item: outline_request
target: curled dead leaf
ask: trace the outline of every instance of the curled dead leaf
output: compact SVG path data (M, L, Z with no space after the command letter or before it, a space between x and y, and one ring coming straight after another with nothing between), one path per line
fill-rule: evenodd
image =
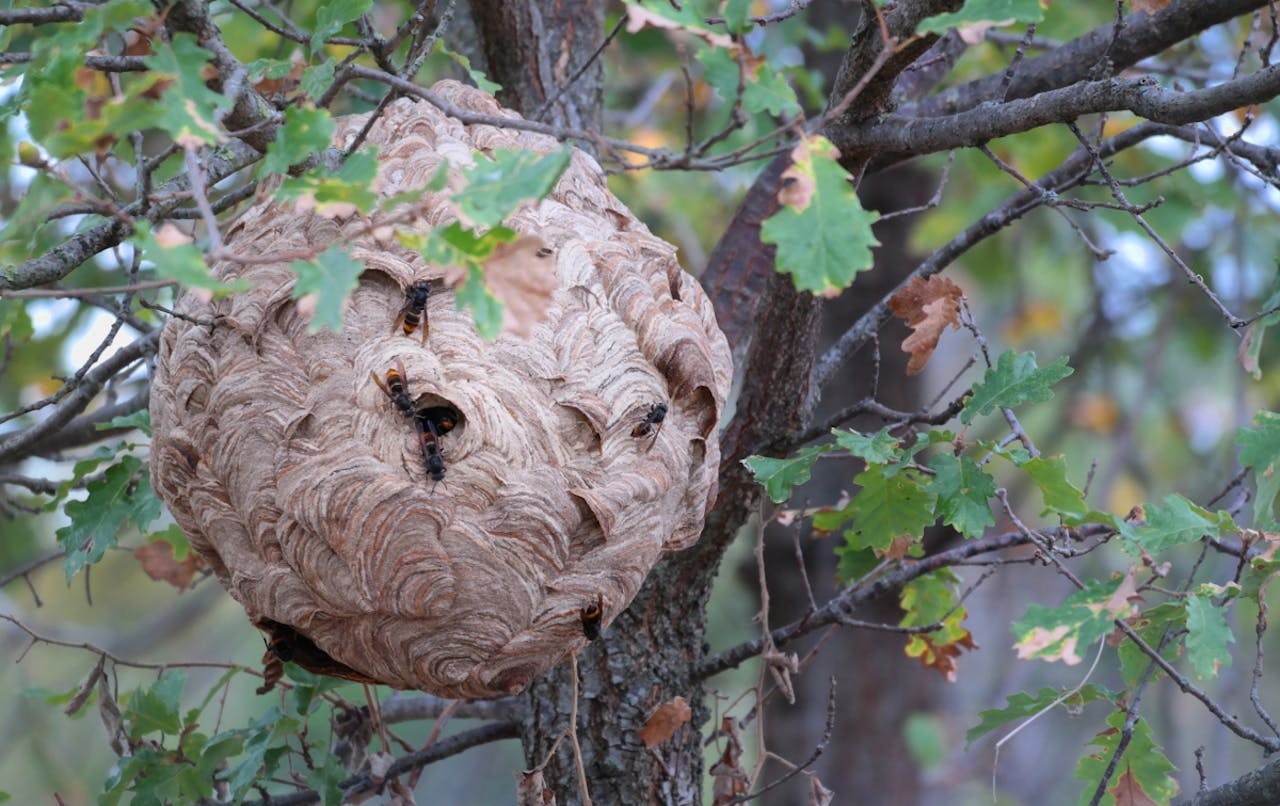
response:
M543 239L535 235L525 235L512 242L500 244L485 262L484 272L486 285L504 307L503 330L523 338L529 338L534 324L545 319L557 287L555 272L555 256Z
M913 375L921 371L932 355L944 330L948 327L959 327L960 302L963 298L963 291L950 279L936 275L926 279L914 277L909 284L890 299L889 306L894 315L906 322L914 330L903 342L902 349L910 355L906 373Z
M139 561L144 572L154 580L168 582L180 591L184 590L190 586L196 572L202 569L205 564L200 556L192 552L182 561L176 560L173 553L173 545L162 540L157 540L140 546L133 551L133 555Z
M720 731L726 738L726 745L720 759L708 770L713 777L713 806L723 806L734 801L740 796L747 793L751 778L741 764L742 747L738 721L731 717L723 717Z
M627 21L626 28L629 33L635 33L648 26L660 29L673 30L683 30L706 41L710 45L721 48L731 49L735 47L734 43L731 38L724 34L693 26L688 26L645 9L637 5L632 5L627 8Z
M808 796L808 806L829 806L833 802L834 792L826 788L816 776L810 774L809 779L810 784Z
M683 697L677 696L670 701L659 706L640 729L638 733L646 748L651 749L669 740L680 726L689 721L692 715L691 709Z

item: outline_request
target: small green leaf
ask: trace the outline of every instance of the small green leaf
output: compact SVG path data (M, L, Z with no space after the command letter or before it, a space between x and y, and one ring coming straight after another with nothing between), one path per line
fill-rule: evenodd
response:
M333 83L335 75L335 63L331 60L327 60L319 64L310 66L304 69L300 81L300 87L305 96L313 102L321 98Z
M180 562L187 557L190 551L190 545L185 534L177 524L171 524L163 530L149 534L147 538L148 543L159 540L169 543L173 548L173 559Z
M745 34L751 31L755 25L750 18L752 0L728 0L722 12L726 28L731 34Z
M136 428L140 430L146 435L151 437L151 427L149 410L142 409L131 414L118 416L106 422L95 424L95 430L110 430L124 428Z
M1042 514L1055 513L1069 519L1082 517L1090 513L1082 491L1068 481L1066 459L1062 456L1047 458L1041 456L1030 458L1019 466L1031 478L1042 493L1045 507Z
M829 449L825 446L811 446L800 451L791 457L781 459L759 456L750 456L741 461L752 472L756 481L765 487L766 492L774 503L783 503L789 499L794 488L809 481L812 466L822 454Z
M895 537L904 536L918 537L937 520L934 514L936 497L923 487L917 475L910 471L886 476L881 468L871 467L853 479L861 487L847 508L851 523L845 533L847 549L855 550L871 548L884 552L889 549Z
M295 261L291 264L298 278L292 293L293 299L300 299L309 295L315 295L308 331L313 333L325 327L337 333L342 329L344 308L348 297L358 284L358 279L364 268L363 262L354 259L344 248L334 245L311 261Z
M164 102L155 105L161 116L156 123L179 143L191 138L211 144L226 138L218 121L219 112L230 105L230 99L212 90L206 85L202 70L214 54L196 44L195 35L183 32L174 34L168 43L157 42L155 52L145 59L153 77L170 77L175 83L166 89Z
M1232 660L1228 647L1235 639L1230 627L1223 614L1223 607L1214 604L1208 596L1192 595L1185 599L1188 633L1186 637L1187 657L1196 676L1203 680L1216 676L1220 667L1230 665Z
M1168 629L1182 629L1186 620L1186 611L1181 602L1161 604L1150 608L1126 620L1131 628L1152 648L1160 646ZM1119 643L1117 652L1122 678L1128 688L1136 685L1153 661L1149 655L1132 640L1126 638ZM1183 646L1179 641L1167 641L1160 655L1172 664L1177 658ZM1153 673L1158 676L1163 673L1158 667Z
M950 28L959 28L979 23L1007 24L1016 22L1021 23L1037 23L1043 20L1043 11L1042 0L966 0L963 7L957 12L939 14L925 19L917 26L917 34L934 33L943 34Z
M372 4L372 0L330 0L317 6L315 24L310 42L310 48L312 52L318 51L325 41L339 33L346 24L355 20L368 11Z
M300 177L288 177L282 182L276 196L281 199L305 199L314 205L317 212L322 215L333 214L350 215L350 210L340 210L338 205L348 205L363 213L370 213L378 202L378 194L372 190L377 173L377 153L373 148L351 154L336 171L332 172L320 165Z
M995 481L978 464L968 457L958 457L949 453L941 453L931 458L928 466L936 472L927 489L938 497L938 511L945 523L950 524L967 537L972 538L981 537L986 528L995 524L988 501L996 492Z
M1162 506L1150 506L1146 508L1146 524L1136 527L1128 525L1122 526L1122 534L1149 552L1158 553L1179 545L1198 541L1206 535L1219 535L1221 522L1218 516L1196 505L1181 495L1173 494L1165 498Z
M1033 695L1021 692L1008 696L1004 708L982 710L979 714L980 723L967 731L965 748L966 752L974 740L1012 721L1037 714L1055 702L1064 693L1056 689L1045 687ZM1062 701L1059 705L1074 715L1086 704L1099 700L1114 701L1117 695L1095 684L1088 684Z
M303 162L312 155L331 146L335 123L327 109L290 107L285 110L285 123L279 128L275 140L268 145L267 152L258 169L258 177L264 177L272 173L286 173L290 166Z
M503 321L503 306L485 284L482 271L477 264L469 264L467 281L456 292L456 302L459 311L469 309L479 335L486 340L493 340L500 334Z
M1179 792L1179 785L1171 773L1176 769L1153 739L1149 725L1139 718L1134 725L1130 742L1120 756L1112 779L1115 783L1109 788L1098 806L1131 806L1142 803L1170 803ZM1080 804L1089 804L1097 786L1120 747L1123 729L1128 717L1127 711L1122 709L1113 712L1107 719L1108 728L1097 735L1090 744L1099 748L1098 752L1083 757L1075 770L1075 778L1086 781L1080 800Z
M17 343L21 343L30 339L34 333L31 320L25 306L20 300L4 299L0 301L0 337L9 336Z
M176 735L182 728L179 716L180 698L187 679L186 673L182 671L173 671L166 674L146 689L137 689L130 698L124 714L131 738L137 739L155 731Z
M1016 354L1010 349L999 356L996 366L988 369L982 382L976 385L961 414L961 421L968 424L976 414L985 415L997 408L1012 408L1024 403L1044 402L1052 398L1051 386L1073 373L1073 369L1069 367L1065 356L1047 367L1038 369L1035 354L1031 352Z
M762 63L757 68L753 79L744 86L743 106L749 113L756 114L766 112L775 117L792 118L800 114L801 109L794 91L783 75L777 72L768 63Z
M852 455L862 459L869 464L886 464L901 459L898 440L890 435L887 426L869 437L854 430L833 429L832 433L839 447L846 450Z
M442 39L438 41L438 46L441 52L461 67L471 79L476 87L492 95L496 95L502 89L501 85L489 80L483 71L473 68L468 57L460 53L451 50L444 45Z
M1252 469L1257 491L1254 507L1255 517L1261 524L1274 525L1274 503L1280 490L1280 474L1276 471L1280 462L1280 414L1264 410L1257 413L1254 418L1254 428L1242 428L1237 432L1236 443L1240 448L1240 461L1243 466Z
M461 171L467 180L467 186L451 197L464 216L477 227L486 228L498 225L525 200L543 198L551 191L571 161L572 149L566 147L544 154L523 150L501 149L495 150L491 159L477 152L475 166Z
M63 510L72 522L57 531L57 540L67 554L64 565L68 583L85 566L100 561L108 549L115 545L117 534L127 520L143 530L160 514L161 504L151 488L148 475L141 460L132 456L126 456L107 469L102 478L87 484L85 500L68 501Z
M835 148L824 137L816 136L802 142L792 152L793 165L782 175L793 182L779 193L783 203L778 211L762 224L761 241L777 246L776 263L778 270L790 275L799 290L823 294L839 292L850 284L856 274L872 266L871 246L878 245L870 229L878 214L863 209L851 185L851 175L835 160Z

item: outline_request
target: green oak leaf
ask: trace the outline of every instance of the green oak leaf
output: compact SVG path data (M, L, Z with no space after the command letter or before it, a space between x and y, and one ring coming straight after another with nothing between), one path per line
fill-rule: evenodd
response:
M780 192L781 208L763 222L760 240L776 247L776 269L791 276L798 289L821 294L835 294L852 283L855 274L872 266L871 246L878 245L870 228L879 215L863 209L852 187L850 174L837 162L835 148L824 137L816 136L802 141L792 152L793 163L782 176L792 182Z
M1185 599L1187 634L1186 638L1187 658L1196 676L1203 680L1217 676L1218 668L1230 665L1232 660L1228 647L1235 639L1230 627L1223 614L1223 607L1214 604L1210 597L1202 595L1191 595Z
M1065 356L1043 369L1038 368L1034 352L1027 352L1016 354L1010 349L998 357L996 366L988 369L982 381L976 385L961 414L961 421L968 424L976 414L985 415L997 408L1012 408L1024 403L1044 402L1052 398L1051 386L1073 373L1073 368L1069 367Z
M151 425L149 409L142 409L131 414L114 417L109 421L95 424L95 430L110 430L122 428L136 428L142 431L146 436L151 436Z
M938 512L946 523L951 525L968 538L980 538L986 528L996 524L987 500L996 494L995 480L970 458L941 453L931 458L929 466L935 473L927 488L938 497Z
M314 301L307 331L316 332L324 327L336 332L342 330L344 308L349 294L357 287L358 279L364 268L363 262L355 259L344 249L338 246L332 246L311 261L294 261L291 265L298 277L291 296L296 300L307 296Z
M1162 506L1153 505L1146 507L1146 523L1140 526L1125 524L1121 527L1122 534L1137 545L1154 554L1176 546L1198 541L1205 535L1219 535L1224 528L1233 529L1234 525L1227 513L1213 513L1196 505L1181 495L1173 494L1165 498Z
M789 499L794 488L807 482L810 478L810 472L813 465L821 455L830 449L826 446L811 446L800 451L791 457L780 459L761 456L749 456L741 461L753 474L756 481L765 487L766 492L774 503L783 503Z
M1045 507L1042 514L1054 513L1069 519L1076 519L1088 515L1090 510L1085 501L1083 492L1068 481L1066 458L1062 456L1047 457L1037 456L1023 462L1018 466L1031 478L1042 494Z
M102 477L86 485L86 498L67 502L63 510L71 522L57 530L57 540L66 553L64 567L68 583L84 566L99 562L107 550L115 545L117 534L127 520L143 530L161 513L161 503L152 490L143 461L134 456L125 456L105 471Z
M442 53L456 63L465 71L476 87L492 95L496 95L502 89L501 85L490 80L483 71L473 68L468 57L458 52L451 50L444 45L442 39L437 41L437 46Z
M310 48L312 52L318 51L327 39L339 33L344 25L357 19L368 11L372 5L372 0L328 0L317 5L316 15L313 32L310 41Z
M849 515L850 525L845 534L847 548L853 550L872 548L883 552L889 549L895 537L904 536L918 537L937 520L934 514L936 496L927 490L914 472L909 471L886 476L879 467L872 467L855 477L854 481L860 488L846 509Z
M1134 724L1130 742L1121 754L1112 779L1113 783L1108 789L1098 806L1132 805L1142 803L1170 803L1180 790L1177 781L1171 774L1176 769L1153 739L1149 725L1139 718ZM1075 777L1086 782L1080 800L1080 804L1089 804L1097 786L1112 759L1120 749L1123 728L1128 718L1127 709L1113 711L1107 720L1108 728L1096 735L1090 743L1099 750L1081 759L1076 768Z
M899 441L890 435L886 426L874 434L869 436L852 430L832 429L832 433L838 446L848 451L852 455L862 459L869 464L886 464L902 457L898 447Z
M310 66L303 70L299 85L304 95L309 99L313 101L320 99L333 83L335 75L335 63L331 60L327 60L319 64Z
M1275 525L1274 503L1280 490L1280 472L1276 472L1280 464L1280 414L1265 410L1257 413L1254 418L1254 428L1243 427L1237 432L1236 443L1240 448L1240 461L1243 466L1252 469L1257 491L1254 507L1255 517L1260 524Z
M967 731L965 748L966 752L974 740L1012 721L1035 715L1051 705L1065 693L1054 688L1044 687L1034 694L1022 692L1009 695L1003 708L987 709L978 713L980 723ZM1078 713L1083 705L1100 700L1114 701L1118 695L1097 685L1087 684L1057 704L1072 714Z
M497 226L524 201L543 198L551 191L570 162L573 149L565 147L545 154L524 150L502 149L495 150L491 159L477 152L475 165L461 172L467 180L467 186L452 196L461 213L475 226L483 228Z
M206 86L203 70L213 54L197 44L195 35L183 32L174 34L169 43L157 44L155 53L145 59L153 76L170 78L174 83L165 89L165 98L157 107L161 113L156 125L164 130L177 142L192 139L211 144L226 138L218 121L219 112L230 106L231 100Z
M272 173L286 173L291 166L302 162L314 154L323 151L331 145L335 126L329 111L325 109L290 107L285 110L285 122L279 129L275 138L268 146L266 154L259 167L258 176L264 177Z
M154 732L177 734L182 728L179 714L180 698L188 677L184 671L173 671L166 674L146 688L136 690L129 699L124 715L131 738L136 739Z
M1127 619L1129 625L1151 648L1159 647L1168 628L1180 629L1185 625L1186 612L1182 602L1161 604L1147 609ZM1128 688L1136 685L1152 662L1151 657L1132 640L1126 638L1116 647L1122 678ZM1176 660L1182 649L1181 641L1168 641L1160 655L1171 663ZM1152 674L1157 676L1164 673L1157 667Z
M917 34L932 33L944 34L950 28L958 28L984 22L1001 24L1016 23L1039 23L1044 17L1042 0L967 0L959 11L940 14L926 18L917 27Z

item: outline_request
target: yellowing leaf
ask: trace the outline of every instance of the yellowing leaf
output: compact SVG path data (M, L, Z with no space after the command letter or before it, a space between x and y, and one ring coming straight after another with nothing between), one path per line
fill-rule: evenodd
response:
M910 355L907 371L907 375L915 375L921 371L933 353L944 330L948 327L959 328L960 303L963 298L963 291L950 279L934 275L926 280L915 276L909 284L890 299L889 306L894 315L906 322L914 331L902 342L902 349Z
M1068 665L1075 665L1081 662L1081 657L1075 652L1077 640L1074 636L1069 636L1070 628L1064 624L1049 630L1037 626L1027 633L1024 638L1015 644L1018 659L1040 658L1046 660L1061 660Z

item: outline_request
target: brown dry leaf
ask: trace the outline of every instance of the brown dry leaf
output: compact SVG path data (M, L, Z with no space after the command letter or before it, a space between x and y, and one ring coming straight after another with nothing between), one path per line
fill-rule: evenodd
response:
M658 707L639 730L639 735L647 748L651 749L669 740L680 726L690 720L692 715L691 709L683 697L678 696Z
M202 559L194 552L190 552L184 561L179 562L174 557L172 544L161 540L157 540L140 546L134 550L133 554L139 561L145 573L154 580L168 582L180 591L189 587L196 572L204 566Z
M1119 776L1114 786L1108 789L1108 793L1114 796L1116 806L1158 806L1157 802L1149 796L1130 770Z
M713 806L722 806L747 793L751 778L741 764L742 747L737 720L730 717L723 717L721 728L727 740L725 749L720 759L708 770L713 777Z
M63 711L64 715L73 716L78 713L93 693L99 679L102 675L106 659L106 655L100 655L97 663L88 675L73 698L64 706Z
M816 776L810 775L809 780L810 784L808 796L808 806L829 806L833 802L834 794L832 790L826 788Z
M123 726L122 714L112 692L109 676L101 674L98 678L98 711L106 730L110 747L119 756L124 756L129 749L128 736Z
M517 781L517 797L516 806L556 806L556 799L554 794L547 786L542 769L518 771L515 774Z
M528 234L510 243L500 244L485 262L484 274L486 285L504 307L503 330L523 338L530 337L534 325L545 318L557 286L554 254L540 237Z
M914 330L904 341L901 348L911 355L906 372L913 376L921 371L930 358L943 331L949 326L959 328L960 300L964 298L962 290L950 279L934 275L926 280L916 277L904 288L891 298L889 306L894 315L902 319Z
M958 665L957 660L963 651L978 648L971 635L966 629L962 637L950 643L936 645L928 634L916 637L924 644L918 658L925 667L934 669L942 673L949 682L955 682L957 678Z
M1132 11L1136 13L1143 12L1152 15L1164 10L1168 6L1169 0L1130 0L1130 6Z

